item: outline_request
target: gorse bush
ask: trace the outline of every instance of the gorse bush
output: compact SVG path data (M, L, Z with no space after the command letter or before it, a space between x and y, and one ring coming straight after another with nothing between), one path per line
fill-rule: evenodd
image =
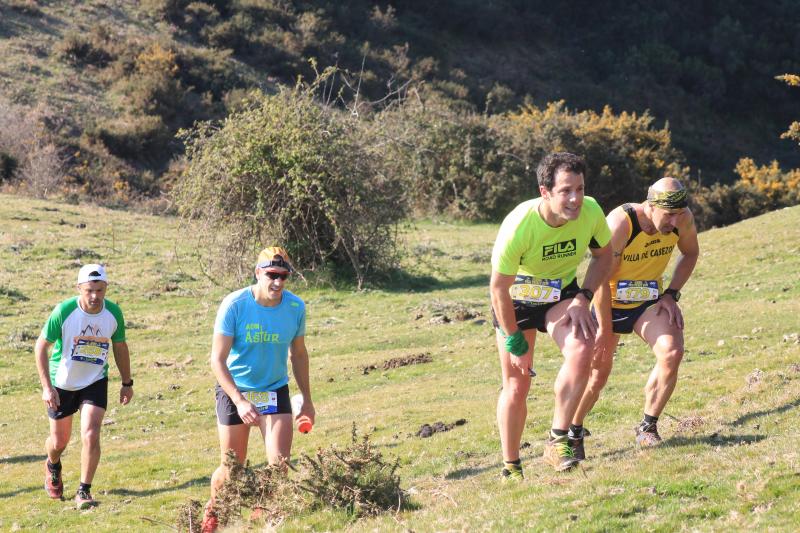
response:
M391 107L374 117L374 136L387 140L386 173L403 183L408 203L416 215L429 216L444 215L471 220L499 220L514 206L525 199L538 196L535 168L543 156L554 151L569 151L584 156L587 162L586 191L597 199L607 211L624 202L643 198L649 184L666 175L688 180L688 170L681 166L682 155L672 146L669 129L654 129L651 116L627 113L615 114L607 106L601 114L592 111L572 112L560 101L541 108L530 105L511 113L489 116L475 112L460 100L445 96L440 92L428 91Z
M464 108L439 94L429 91L417 97L411 97L375 116L372 125L376 138L386 139L386 173L402 185L408 204L416 216L448 216L470 220L498 219L516 203L525 189L531 189L523 162L507 150L508 144L503 131L491 127L485 116Z
M800 202L800 169L795 169L784 172L775 160L770 165L757 166L752 159L742 158L736 166L736 172L741 178L732 185L715 184L710 187L699 187L694 193L694 201L698 226L702 229L718 226L724 226L780 208L796 205Z
M684 181L688 180L688 169L681 166L682 156L672 145L668 128L657 129L653 127L653 119L649 114L622 113L617 115L607 106L600 114L593 111L571 112L562 101L549 104L543 108L528 105L518 112L499 116L494 119L495 127L504 129L511 140L509 149L524 161L531 174L542 157L549 152L568 151L584 156L587 164L586 194L595 197L606 212L625 202L642 200L645 196L647 188L654 181L668 175ZM538 187L534 179L530 196L536 196Z
M353 519L408 508L410 503L406 494L401 487L401 480L398 474L399 459L389 462L371 444L369 433L359 438L354 423L349 445L340 448L334 445L318 449L313 457L305 454L298 460L296 467L290 465L253 467L238 463L232 451L228 451L225 462L230 474L217 494L213 508L221 526L235 526L241 519L243 511L252 510L251 519L263 519L269 524L279 523L288 516L325 508L344 510ZM179 531L199 532L203 511L200 502L191 499L177 510L176 526Z
M270 96L254 91L249 104L240 103L241 110L233 113L220 125L205 123L182 134L187 146L188 167L173 189L176 205L183 216L201 221L204 227L201 238L204 262L215 275L229 280L234 276L240 281L250 276L253 268L252 260L261 247L279 244L285 246L296 264L303 269L316 269L329 264L350 273L360 287L368 274L394 267L396 262L394 234L395 226L404 213L396 201L401 197L398 185L381 174L377 161L365 148L355 120L349 116L318 104L314 99L315 86L299 85Z
M701 229L730 224L780 208L796 205L800 203L800 169L782 170L777 161L772 161L769 165L757 166L752 158L741 158L734 171L741 177L732 185L715 184L710 187L697 187L694 202L696 206L698 225ZM800 142L800 122L794 121L780 137ZM800 87L800 76L791 73L775 77L792 87Z
M355 422L352 428L350 445L342 449L333 446L318 451L315 456L303 455L300 461L302 472L299 487L313 495L312 503L316 507L330 507L344 509L355 517L374 515L393 509L400 510L406 502L406 496L400 485L400 478L397 472L399 465L399 459L387 463L379 451L375 450L368 435L358 438Z

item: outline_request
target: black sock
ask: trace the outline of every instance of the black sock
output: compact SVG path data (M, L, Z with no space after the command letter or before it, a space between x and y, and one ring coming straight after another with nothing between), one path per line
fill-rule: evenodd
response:
M645 413L644 416L643 422L649 425L655 425L657 422L659 418L658 416L652 416Z
M551 438L554 439L560 437L566 436L568 433L568 431L564 429L560 429L552 428L550 434Z
M577 425L571 424L569 428L569 438L573 439L577 439L582 438L583 434L583 425Z
M640 430L645 431L651 430L656 427L657 423L659 417L649 415L645 413L642 421L640 424Z
M60 472L62 468L62 465L60 461L54 464L51 463L48 458L47 463L47 467L50 472Z
M91 484L89 483L85 483L81 482L78 489L79 493L80 491L89 493L91 489Z
M517 458L519 459L512 461L508 460L504 460L504 464L507 465L511 465L520 466L521 464L521 459Z

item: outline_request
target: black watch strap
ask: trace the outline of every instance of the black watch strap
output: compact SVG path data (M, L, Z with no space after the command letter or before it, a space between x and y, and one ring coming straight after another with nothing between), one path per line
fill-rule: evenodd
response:
M680 291L675 289L670 288L666 288L668 289L665 289L663 294L666 295L670 295L677 303L679 300L681 295Z
M121 385L124 387L132 387L134 383L134 381L131 377L130 381L126 382L122 382Z
M590 289L586 288L581 288L578 292L579 294L583 294L587 299L590 303L592 301L594 294Z

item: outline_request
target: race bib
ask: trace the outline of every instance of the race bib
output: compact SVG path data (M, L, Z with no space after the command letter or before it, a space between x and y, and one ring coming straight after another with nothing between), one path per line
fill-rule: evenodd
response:
M71 357L73 361L83 362L98 365L104 365L107 359L110 344L107 339L92 338L86 337L77 337L74 341Z
M548 279L525 276L518 275L509 290L511 297L515 302L530 305L537 305L556 302L560 301L561 293L561 279Z
M241 393L246 399L255 405L260 414L271 414L277 412L277 393L273 391L250 391Z
M631 303L644 302L658 299L659 295L658 282L654 280L619 280L617 284L616 299L621 303Z

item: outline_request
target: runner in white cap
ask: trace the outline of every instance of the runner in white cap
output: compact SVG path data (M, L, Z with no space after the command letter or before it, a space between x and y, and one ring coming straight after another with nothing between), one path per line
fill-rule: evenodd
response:
M70 439L73 415L80 409L81 415L81 477L75 499L78 509L86 509L95 503L91 493L91 484L100 459L100 429L107 405L108 381L108 355L112 351L121 379L119 400L122 405L128 404L133 396L133 380L131 376L129 352L125 337L125 327L122 312L118 306L105 298L107 279L105 268L98 264L88 264L80 269L77 281L79 295L63 301L54 308L35 345L36 364L43 392L42 396L50 421L50 433L45 444L47 455L45 474L45 488L50 498L59 499L63 497L62 465L60 459Z

